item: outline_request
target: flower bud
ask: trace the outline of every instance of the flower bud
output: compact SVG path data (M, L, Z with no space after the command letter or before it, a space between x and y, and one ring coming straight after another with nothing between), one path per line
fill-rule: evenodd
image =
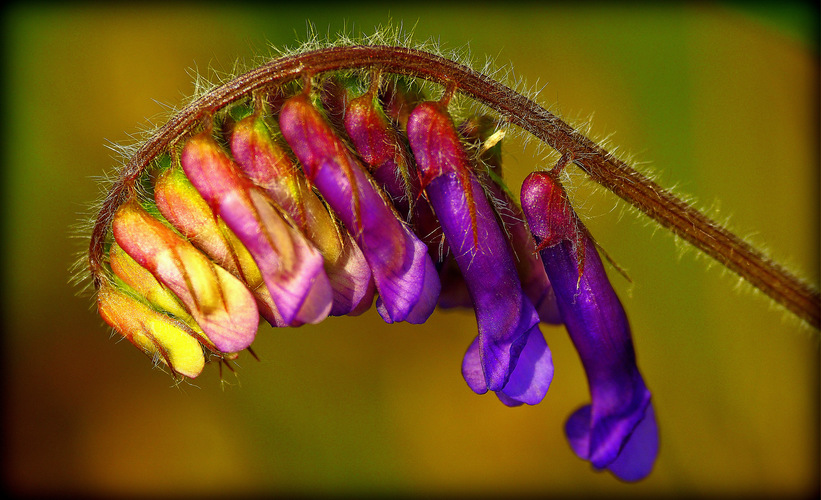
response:
M205 253L209 258L245 283L256 299L260 314L273 326L286 326L274 303L269 291L256 264L248 251L236 236L212 210L177 165L167 169L157 176L154 187L154 198L160 213L196 247Z
M240 174L237 167L208 133L202 133L188 140L183 149L181 163L187 177L211 207L233 231L252 255L258 267L285 324L290 325L320 322L329 314L332 304L332 294L330 284L323 268L323 257L297 230L288 225L274 208L270 199Z
M211 351L218 352L217 348L204 333L176 296L161 284L149 271L142 267L121 248L115 241L111 244L109 263L113 273L136 292L139 296L144 298L153 308L168 313L184 323L190 328L194 336Z
M119 207L113 219L113 232L116 241L140 266L150 271L153 276L176 295L216 347L223 352L236 352L249 346L254 339L258 325L258 310L252 296L242 283L229 273L209 260L187 241L161 222L148 214L134 199Z
M429 317L435 307L440 288L436 271L423 243L405 227L372 184L366 173L304 93L287 100L280 113L280 128L284 137L304 168L307 177L318 189L326 201L354 236L370 267L379 296L376 308L386 322L407 321L413 323L422 323Z
M448 249L437 220L427 200L421 197L421 186L418 171L405 142L383 112L378 101L371 91L349 102L344 119L344 124L357 152L369 169L377 183L387 193L395 207L405 221L409 222L415 232L429 248L429 253L434 261L438 264L442 257L448 254ZM439 304L448 303L449 298L441 291Z
M123 336L153 359L161 361L175 373L192 378L197 377L202 371L205 361L204 354L199 342L192 336L193 332L184 324L152 308L104 280L97 293L97 301L99 314L105 321Z
M305 235L323 256L326 273L333 289L333 305L330 315L358 314L368 309L373 302L374 288L370 270L363 254L346 230L338 226L321 201L300 175L298 170L283 149L271 139L267 126L260 116L252 115L238 122L234 128L231 141L231 151L239 167L255 184L263 189L283 211L289 215L298 229Z
M375 179L385 190L402 216L409 219L411 197L411 182L409 170L408 159L397 134L390 126L386 117L377 106L375 96L370 92L348 102L344 120L345 128L359 155L370 170Z

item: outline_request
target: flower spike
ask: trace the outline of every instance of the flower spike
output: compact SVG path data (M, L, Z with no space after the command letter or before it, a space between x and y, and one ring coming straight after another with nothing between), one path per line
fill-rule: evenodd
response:
M447 110L439 102L424 102L416 107L409 118L407 127L409 140L420 171L427 183L425 188L467 286L474 305L479 331L478 336L466 353L463 364L463 374L471 389L480 394L488 390L495 391L505 404L536 404L545 396L552 377L553 370L550 352L538 327L539 318L532 304L523 293L510 249L481 186L470 171L469 163Z
M361 165L355 159L314 105L307 94L303 93L286 101L281 110L279 121L281 132L302 165L308 178L317 188L354 237L368 261L379 296L377 310L386 322L406 321L412 323L423 323L433 312L440 289L437 273L424 245L398 218L394 210L387 205L379 190L375 187Z
M635 481L643 478L651 472L658 450L657 426L649 392L637 367L630 329L625 312L608 279L592 238L573 212L563 188L556 178L556 173L534 172L525 179L522 189L522 204L529 226L539 245L541 257L557 298L560 313L584 366L590 389L592 403L577 410L567 421L565 431L572 448L578 456L591 462L596 469L608 469L624 481Z

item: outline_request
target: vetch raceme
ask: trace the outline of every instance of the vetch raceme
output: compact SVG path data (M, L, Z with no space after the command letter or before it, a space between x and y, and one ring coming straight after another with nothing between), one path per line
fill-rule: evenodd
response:
M659 452L655 408L638 367L627 316L607 277L595 243L573 210L557 174L571 163L678 235L697 246L816 328L821 324L819 293L734 235L631 168L536 103L491 78L441 56L416 49L378 45L354 45L305 50L276 59L205 92L157 130L129 156L101 204L91 232L87 264L96 292L98 311L106 323L176 377L197 377L210 360L228 364L253 343L261 316L274 327L285 328L322 322L329 316L361 315L373 306L386 323L435 321L434 308L473 308L478 328L466 334L461 370L468 387L479 395L492 390L505 406L534 405L545 399L553 377L553 361L541 329L567 328L588 377L591 403L572 413L564 428L572 450L580 457L628 482L649 475ZM502 181L501 140L514 124L558 151L562 158L554 170L532 174L522 186L522 207ZM451 104L464 96L484 106L479 113Z

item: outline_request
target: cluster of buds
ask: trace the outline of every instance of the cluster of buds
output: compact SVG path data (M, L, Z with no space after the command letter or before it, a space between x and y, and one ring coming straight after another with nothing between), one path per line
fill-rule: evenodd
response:
M656 422L648 391L638 370L626 315L608 280L594 242L572 209L558 176L565 159L551 171L532 173L523 184L520 207L501 182L501 142L494 121L479 115L455 124L448 110L449 95L438 101L426 101L417 90L394 83L381 86L375 76L370 88L360 96L342 80L328 78L317 91L310 84L288 96L278 93L236 106L155 160L141 184L151 196L132 195L114 213L108 252L109 273L98 281L98 308L102 318L118 332L177 376L196 377L209 359L231 360L253 343L260 317L276 328L319 323L329 316L360 315L374 305L385 322L425 323L436 308L466 307L474 310L479 331L463 357L462 373L469 388L481 395L491 390L505 406L536 405L545 397L553 376L552 356L539 325L564 323L579 353L588 378L592 402L569 417L565 431L575 454L627 481L638 480L650 473L658 450Z

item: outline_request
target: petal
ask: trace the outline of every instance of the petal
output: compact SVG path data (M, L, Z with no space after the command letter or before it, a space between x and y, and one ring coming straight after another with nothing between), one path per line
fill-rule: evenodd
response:
M280 127L283 135L305 170L307 176L354 237L370 267L379 296L376 307L386 322L408 321L414 323L424 322L433 311L439 292L439 282L425 245L401 222L371 182L361 165L357 162L304 93L288 100L283 106L280 115Z
M470 171L468 162L446 109L439 103L426 102L416 106L408 121L408 138L418 166L426 183L426 191L465 281L475 309L479 332L478 340L481 362L488 390L499 391L504 388L527 341L528 333L540 321L533 306L523 293L508 243L499 226L482 188ZM541 374L548 375L548 371L542 370Z
M497 393L502 402L510 406L512 406L501 397L503 395L517 404L535 405L542 401L547 393L553 377L553 365L551 353L544 338L538 326L534 326L528 333L527 341L507 384L502 391Z
M593 241L572 211L561 186L551 173L533 173L525 180L522 190L523 208L532 232L542 247L540 254L555 293L562 318L582 361L588 380L592 402L589 410L581 410L572 416L567 425L568 438L577 455L591 461L596 468L605 468L616 461L625 444L643 419L650 403L650 394L637 367L630 329L625 312L609 281ZM640 447L636 453L644 453L645 457L631 457L630 463L653 463L658 447Z
M550 351L543 336L536 325L529 333L527 342L509 379L503 390L495 392L497 396L503 404L512 407L519 406L523 404L534 405L542 401L548 391L553 375L553 365ZM469 387L478 394L483 394L488 391L480 357L479 337L477 336L470 345L463 359L462 368L462 375Z
M659 445L658 438L658 432L654 409L652 403L647 405L642 418L623 443L616 459L605 467L620 479L626 481L638 481L649 475L653 468ZM580 458L588 459L590 430L590 405L586 405L572 414L565 426L565 431L572 449Z
M256 185L261 187L291 218L295 224L323 256L325 270L333 290L333 303L331 314L335 316L361 313L368 309L373 302L374 288L371 272L364 255L347 231L339 226L321 201L300 175L296 166L281 147L272 140L265 123L259 116L253 115L238 122L233 129L231 137L231 151L239 167Z
M462 375L469 387L477 394L483 394L487 392L487 382L485 378L480 356L479 337L477 336L473 340L464 356L462 366Z
M658 432L654 409L652 403L647 406L644 417L639 423L624 445L617 459L607 467L616 476L625 481L638 481L649 475L653 468L659 447Z
M301 233L286 223L274 208L269 198L238 173L238 169L209 134L203 133L188 140L182 152L181 163L188 178L212 208L232 230L252 255L263 276L264 280L285 323L291 325L320 322L328 315L332 306L332 293L327 276L324 271L322 256L305 238Z

